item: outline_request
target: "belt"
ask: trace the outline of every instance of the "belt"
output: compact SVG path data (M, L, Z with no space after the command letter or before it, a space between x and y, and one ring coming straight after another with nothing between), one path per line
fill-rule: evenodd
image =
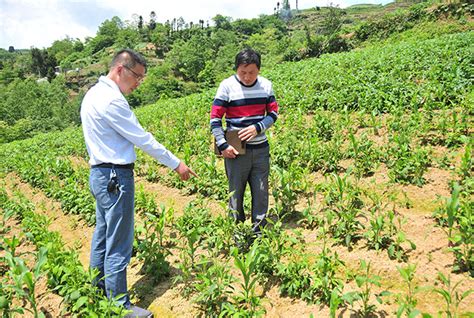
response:
M120 164L104 163L100 163L102 164L92 165L91 168L109 168L126 169L134 169L134 163L126 164Z

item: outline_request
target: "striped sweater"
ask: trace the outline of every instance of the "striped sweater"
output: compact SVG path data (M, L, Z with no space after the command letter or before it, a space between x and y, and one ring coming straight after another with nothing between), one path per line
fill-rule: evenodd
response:
M267 146L268 142L265 131L272 126L277 119L278 115L278 105L275 98L271 82L263 77L259 76L254 84L250 86L245 85L239 81L236 74L222 81L218 89L212 106L210 123L212 132L216 139L216 144L220 151L225 150L228 146L224 134L224 130L222 124L222 118L225 116L227 130L239 130L247 127L254 124L259 135L247 142L247 148L258 148Z

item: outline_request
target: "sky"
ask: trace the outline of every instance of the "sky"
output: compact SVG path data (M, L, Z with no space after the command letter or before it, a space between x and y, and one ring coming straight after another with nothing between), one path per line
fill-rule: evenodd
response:
M262 14L272 14L277 2L283 0L175 0L169 1L145 0L6 0L0 0L0 48L8 49L12 45L15 49L40 48L47 48L56 40L61 40L67 37L83 41L87 37L93 37L104 20L117 16L123 21L133 21L135 16L142 15L146 22L149 18L150 12L155 11L157 21L162 23L173 18L183 17L186 22L197 22L201 19L212 22L211 18L219 14L230 17L234 20L241 18L254 18ZM317 6L327 6L331 2L341 8L360 3L385 4L392 0L298 0L298 9L305 9ZM296 0L290 0L290 8L295 9Z

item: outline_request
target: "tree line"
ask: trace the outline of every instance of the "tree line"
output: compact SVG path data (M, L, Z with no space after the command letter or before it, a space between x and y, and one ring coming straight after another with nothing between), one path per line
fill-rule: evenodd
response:
M371 6L343 9L333 6L302 11L291 10L288 1L277 4L272 15L262 15L254 19L234 19L218 14L210 22L201 19L196 23L185 21L182 17L158 23L159 12L152 11L147 18L135 15L131 21L123 21L117 17L106 20L100 25L95 36L81 40L68 37L56 41L46 49L32 48L28 50L0 49L0 124L2 131L0 142L26 138L37 133L79 124L78 110L82 94L102 74L106 74L110 57L117 50L126 47L140 51L149 61L148 76L144 82L129 98L130 104L135 107L155 102L159 99L179 97L202 91L214 86L232 73L233 61L236 52L245 47L252 47L262 53L264 69L270 69L275 65L283 62L296 61L325 54L351 50L366 41L377 40L388 37L392 33L407 29L424 19L432 19L445 13L462 16L465 12L472 15L472 6L461 4L444 4L447 9L427 10L431 3L414 4L407 9L395 10L397 6L391 7L392 11L376 19L358 19L362 12L368 13L388 9L382 6ZM284 16L284 12L290 12L290 18Z

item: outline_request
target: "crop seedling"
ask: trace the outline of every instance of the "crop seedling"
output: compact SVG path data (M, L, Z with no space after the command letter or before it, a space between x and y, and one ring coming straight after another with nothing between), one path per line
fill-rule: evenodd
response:
M347 175L341 178L339 175L333 175L331 182L327 186L327 193L325 199L326 206L324 209L329 227L330 232L337 241L349 247L350 247L353 242L360 237L360 230L364 228L364 225L359 220L363 215L360 209L363 207L364 203L361 198L361 189L349 182Z
M47 260L47 248L42 246L36 255L36 262L31 270L26 266L25 261L21 257L15 256L8 251L5 255L5 259L9 267L9 275L13 283L11 286L16 296L27 301L31 308L26 307L25 309L34 315L35 318L41 318L45 317L44 313L39 310L35 296L36 285L44 269L44 266Z
M150 213L145 213L144 235L146 236L142 239L136 236L138 254L137 258L144 261L143 266L144 272L153 276L153 280L155 283L161 280L169 274L169 264L166 260L166 258L170 253L168 249L164 247L163 240L166 219L173 213L172 210L167 210L163 204L161 207L161 212L158 217Z
M443 312L449 318L454 318L468 316L470 315L467 313L463 314L459 312L459 306L463 300L467 298L470 294L474 293L474 289L470 289L464 292L459 291L458 288L462 281L460 279L457 283L453 284L450 276L446 277L445 275L438 271L438 279L443 287L433 288L434 292L440 295L444 298L446 305L445 310L439 312L440 316Z
M407 243L409 244L411 250L415 250L416 246L414 242L407 238L405 233L402 230L402 224L407 221L401 218L397 218L398 225L394 227L394 218L395 216L393 211L388 211L389 221L389 226L390 236L392 239L390 244L387 250L388 254L391 259L396 259L399 261L407 261L408 258L407 251L402 244Z
M309 303L313 303L316 298L316 291L313 285L313 279L310 273L310 265L307 256L296 253L287 264L281 263L277 265L277 276L280 281L280 293L285 296L296 297L301 299Z
M230 274L228 264L222 264L216 259L211 259L211 266L203 266L203 270L197 273L195 281L193 284L194 289L197 293L197 294L193 301L196 302L208 317L218 316L221 312L223 310L224 304L228 303L233 289L232 284L236 279Z
M260 298L255 293L255 286L258 280L256 270L259 257L257 245L253 245L251 249L245 254L240 254L237 248L232 249L231 254L234 260L235 265L242 275L243 279L240 283L241 291L233 297L235 304L224 304L223 314L227 315L245 317L257 317L263 315L265 311L260 302Z
M375 304L370 303L370 298L372 294L372 286L381 287L380 279L381 280L380 276L376 275L371 276L371 262L368 263L364 260L360 260L360 268L361 274L355 276L355 281L359 290L351 292L344 294L342 298L347 301L352 307L356 301L360 303L360 309L356 311L357 315L363 317L370 317L375 315L377 308ZM376 299L379 304L383 302L381 297L385 296L389 294L389 292L385 291L376 295Z
M312 278L314 282L314 286L313 287L319 299L325 304L329 304L332 297L333 292L336 291L340 292L342 290L343 284L341 279L337 277L337 272L340 267L344 265L343 261L340 260L338 255L336 252L332 253L326 245L326 243L324 243L322 251L318 256L315 263L311 268Z
M159 212L158 207L153 197L145 192L142 184L140 186L135 196L135 209L138 214L142 214L149 213L154 215L158 215Z
M415 281L416 264L408 264L405 268L397 267L398 270L403 280L407 287L406 294L402 295L402 294L397 295L397 302L399 307L396 313L397 318L400 318L405 313L407 317L415 317L422 312L416 309L417 302L416 295L427 288L418 287Z
M273 221L269 219L266 227L262 231L262 235L255 240L254 244L257 244L258 253L260 257L257 262L256 268L256 272L264 277L268 277L275 274L277 266L281 263L281 259L295 249L298 243L300 243L297 239L290 236L283 231L281 220Z

